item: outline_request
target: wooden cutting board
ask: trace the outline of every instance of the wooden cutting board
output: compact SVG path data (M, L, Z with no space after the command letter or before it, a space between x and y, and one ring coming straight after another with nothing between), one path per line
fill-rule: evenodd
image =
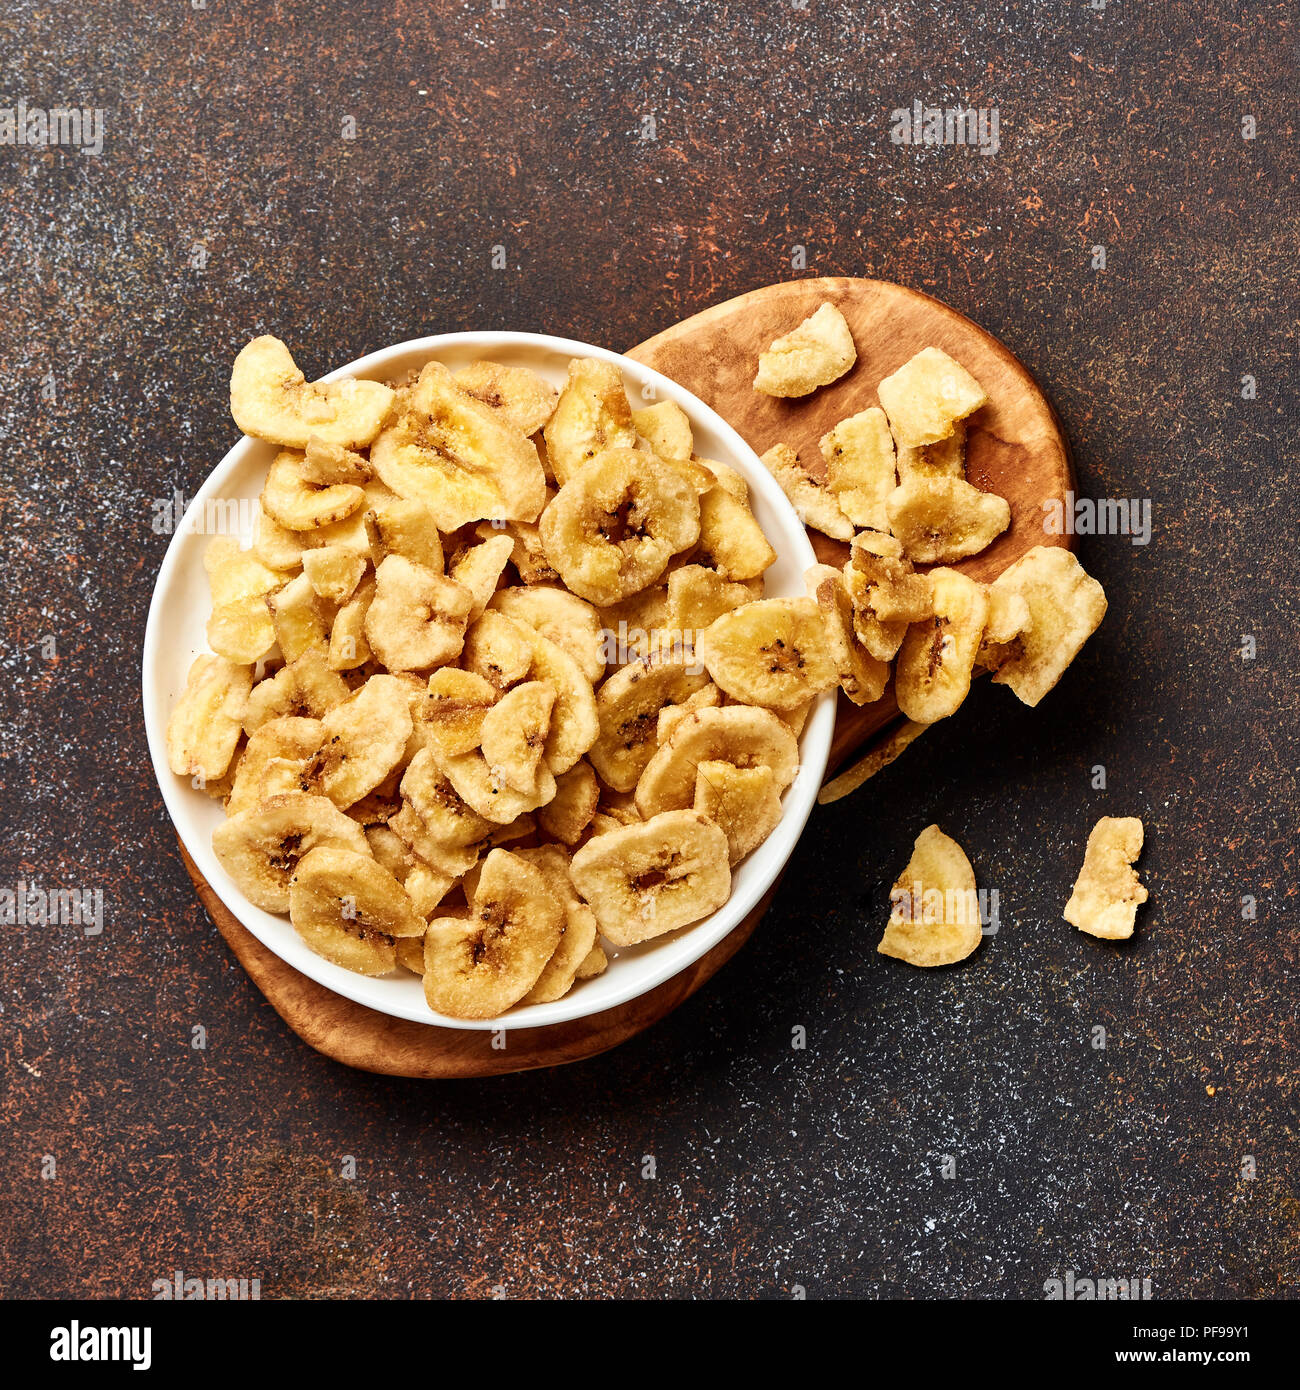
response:
M754 291L689 318L631 349L627 355L677 381L719 411L759 454L780 441L791 445L816 472L821 466L817 440L840 420L877 403L876 383L925 346L940 346L967 367L983 385L991 400L970 422L966 474L977 487L1003 495L1011 504L1012 526L987 551L955 567L988 582L1035 544L1069 544L1069 537L1046 537L1042 531L1043 501L1062 498L1073 487L1068 449L1056 416L1027 371L1007 349L964 316L923 294L886 282L847 278L799 280ZM395 1019L349 1001L302 975L263 946L226 909L181 847L183 861L210 916L244 968L285 1022L311 1047L337 1061L368 1071L419 1078L483 1077L574 1062L605 1051L655 1023L692 994L741 948L766 910L777 887L724 940L684 972L640 998L596 1016L546 1028L494 1033L443 1028ZM758 355L773 339L790 330L827 300L841 309L853 332L859 359L843 379L797 402L773 400L751 389ZM860 709L841 697L829 773L886 735L899 718L891 687L877 704ZM827 563L843 564L848 547L812 532L815 549Z

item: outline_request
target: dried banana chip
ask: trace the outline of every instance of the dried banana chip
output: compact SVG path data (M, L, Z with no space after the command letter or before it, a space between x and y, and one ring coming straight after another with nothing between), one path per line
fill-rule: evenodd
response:
M608 968L609 960L601 945L597 944L592 949L586 958L580 965L576 973L576 980L582 980L599 976Z
M400 763L413 729L408 697L403 681L392 675L374 675L357 692L325 714L322 723L323 741L313 769L326 796L341 809L346 809L381 784Z
M889 522L910 560L921 563L945 563L979 553L1010 525L1011 515L1009 503L997 494L983 492L960 478L911 476L890 494L887 504Z
M448 572L450 578L471 592L473 600L470 616L471 622L479 617L495 593L499 582L513 552L514 542L512 537L501 532L463 551L453 559Z
M269 602L276 637L284 661L292 662L310 648L327 649L329 637L329 621L326 607L314 590L306 572L300 574L270 597Z
M286 913L290 906L290 878L300 860L318 846L349 850L363 856L370 856L364 830L325 797L301 792L289 792L269 799L221 823L213 832L212 847L218 861L251 903L272 913Z
M423 936L426 921L418 914L404 888L390 872L369 855L323 845L302 856L289 888L289 917L297 933L313 951L336 964L366 976L387 974L396 967L396 938Z
M804 524L842 541L850 541L854 533L853 525L842 510L834 494L823 484L813 479L800 463L796 452L785 444L777 444L761 456L761 461L776 480Z
M889 680L890 669L888 664L872 655L858 639L855 632L853 605L840 572L828 566L815 566L809 573L812 592L822 616L829 651L838 673L840 687L853 703L860 706L872 703L880 698Z
M395 497L373 502L364 514L369 559L377 569L388 555L397 554L436 573L442 573L444 561L441 540L433 514L422 503Z
M415 756L403 774L400 786L401 793L419 818L425 833L439 844L458 849L476 845L488 837L494 829L493 823L480 816L467 805L442 771L433 749L423 749Z
M503 695L485 715L481 729L481 751L493 777L519 792L528 793L537 788L538 768L549 733L556 694L554 687L544 681L530 680L517 685Z
M572 474L541 517L540 531L547 558L570 590L596 604L612 604L651 585L663 573L673 555L693 545L699 536L700 504L693 489L670 468L643 452L622 448L603 453Z
M858 640L877 660L890 661L895 656L910 624L930 615L932 599L928 576L915 574L909 561L901 557L901 546L894 538L867 531L855 539L850 559L842 571L845 587L853 606L853 627ZM888 618L882 617L880 609L889 614Z
M718 686L735 700L776 709L791 709L818 693L835 688L839 681L839 671L817 602L808 598L781 598L756 601L718 619L697 638L696 654Z
M252 685L252 666L234 664L222 657L204 654L197 657L189 669L186 686L168 721L166 739L169 767L177 775L199 779L203 783L215 782L226 773L238 744Z
M716 685L711 682L692 693L683 703L668 705L660 709L657 720L656 732L657 744L661 746L667 742L673 732L684 719L696 710L720 706L722 702L722 693Z
M533 634L533 656L531 672L533 680L546 682L555 690L556 698L543 756L551 772L558 775L567 771L593 746L599 734L600 727L594 690L574 658L560 646L537 634Z
M494 849L484 862L474 895L469 920L442 917L432 920L425 937L424 988L429 1008L451 1017L477 1019L496 1017L520 1001L533 988L561 941L565 921L563 905L555 899L540 869L511 851Z
M889 530L886 502L895 485L896 464L893 438L884 412L875 406L839 422L819 442L827 470L827 487L844 515L856 526L882 531Z
M237 769L225 810L228 818L257 805L270 794L263 786L269 765L274 761L298 761L304 764L318 751L323 740L323 724L312 718L281 717L267 721L250 735Z
M405 843L385 824L365 827L366 840L375 859L401 883L405 884L413 865L413 861Z
M637 785L634 804L643 818L649 819L662 812L691 806L694 800L697 768L704 761L724 761L743 768L765 765L772 768L779 791L791 783L798 768L798 742L790 730L772 711L743 705L699 709L681 721L649 761Z
M617 946L631 946L660 936L705 918L728 900L731 881L726 834L713 822L693 810L675 810L595 837L574 854L571 866L572 881L595 913L601 932Z
M1142 852L1144 836L1143 822L1137 817L1102 817L1089 834L1084 863L1063 915L1066 920L1088 934L1105 939L1126 939L1133 936L1137 907L1148 900L1148 893L1132 866Z
M928 346L879 383L877 393L899 446L914 447L928 445L952 436L956 423L987 403L988 397L978 382L967 370L941 349Z
M599 611L584 600L564 590L548 586L537 586L502 588L493 594L487 606L555 643L574 658L586 679L594 684L604 675L604 627Z
M511 561L514 565L522 583L526 585L552 585L558 583L559 577L545 555L539 527L534 524L522 522L511 522L506 525L504 534L510 535L512 542ZM489 539L498 533L494 524L485 523L476 529L481 539Z
M416 859L429 865L436 873L458 880L475 870L481 847L478 843L462 846L449 844L439 839L425 824L410 802L404 801L400 809L388 820L388 826L407 846Z
M418 860L410 867L403 884L415 910L426 922L441 905L443 900L455 885L458 880ZM419 964L416 973L423 973L423 932L420 937L415 939ZM407 964L402 958L401 942L399 938L399 964Z
M586 761L579 761L570 769L556 778L556 794L549 803L538 810L538 820L544 832L571 847L577 843L595 815L599 799L599 789L594 771Z
M909 627L897 658L895 670L895 692L900 711L914 722L929 724L953 714L966 697L988 610L988 600L984 586L955 570L937 569L930 572L933 602L932 616Z
M690 564L670 571L667 581L667 604L664 616L664 626L670 633L680 634L684 648L693 648L696 634L709 626L719 617L761 597L762 580L743 583L726 580L715 571L698 564Z
M897 454L897 466L899 481L905 483L913 476L931 477L946 476L965 479L965 459L967 428L965 421L957 421L950 436L929 445L911 447L899 446Z
M357 510L365 499L363 487L351 484L319 485L310 481L304 473L304 454L291 450L284 450L277 455L268 473L260 499L262 510L283 526L294 531L312 531L341 521Z
M261 563L280 573L291 572L300 566L303 552L317 544L317 536L310 532L294 532L282 526L264 512L258 502L256 506L252 552Z
M348 484L364 487L372 480L372 472L368 459L350 449L326 441L316 436L311 436L305 446L301 472L309 483L321 486Z
M439 766L463 801L484 818L498 825L508 824L524 813L534 811L548 803L555 796L556 786L554 777L544 761L539 763L534 788L524 793L512 787L490 767L481 753L476 750L466 754L450 757L436 755Z
M747 505L724 487L718 485L699 497L700 530L698 548L693 558L696 563L715 569L725 578L735 581L752 580L762 575L776 560L776 554Z
M1014 657L1023 653L1023 644L1017 641L1033 624L1028 602L1024 595L1006 586L999 588L995 583L987 588L989 606L986 624L976 659L976 666L994 672Z
M393 406L394 394L390 388L371 381L349 380L332 383L307 383L284 343L271 336L258 337L243 348L234 362L230 386L230 404L235 423L244 433L290 448L303 449L312 437L351 449L367 445L375 438Z
M763 765L750 768L738 768L729 762L707 760L698 765L693 808L717 824L727 837L730 862L733 866L764 841L781 820L782 806L775 775L770 767Z
M715 460L695 458L694 462L698 463L712 476L714 483L745 508L749 508L749 485L744 476L732 466Z
M498 697L498 690L479 674L452 668L441 668L429 677L427 697L419 721L429 746L442 756L456 756L470 752L480 745L483 719Z
M215 653L236 664L253 664L265 658L275 646L275 633L271 615L264 597L251 596L214 608L206 627L207 640Z
M350 598L339 609L330 630L327 664L336 671L350 670L364 665L371 660L372 652L364 634L364 623L375 593L374 575L365 575Z
M300 693L292 669L284 667L277 672L265 678L252 687L247 699L242 719L243 731L250 736L272 719L284 717L309 717L310 713Z
M568 855L556 846L547 845L536 848L516 850L519 857L534 865L542 874L552 898L561 905L564 915L564 925L560 942L535 984L521 1002L527 1004L550 1002L564 996L572 987L581 969L597 946L598 930L595 916L574 888L570 875Z
M1028 626L1015 638L1017 649L995 670L993 681L1008 685L1022 702L1033 707L1050 691L1104 616L1108 605L1102 586L1085 572L1075 556L1061 547L1034 547L1002 573L989 589L1022 596L1027 603L1030 617Z
M558 482L563 485L579 470L602 453L614 449L633 449L638 437L619 369L612 364L595 359L575 359L569 363L567 383L543 432L550 462Z
M292 683L292 705L282 713L296 713L300 711L312 717L321 718L346 700L352 692L340 674L330 667L326 650L318 645L306 649L287 667Z
M400 396L394 421L375 439L370 456L375 473L398 495L424 504L445 533L478 519L536 520L545 502L545 476L535 446L490 408L461 390L445 366L431 361L425 365L416 383Z
M489 361L476 361L455 374L454 381L460 389L497 413L511 429L525 436L533 435L545 425L553 413L560 393L538 374L526 368L501 364Z
M338 546L326 546L304 552L302 560L304 573L317 596L335 603L344 604L352 597L367 567L364 557L344 547Z
M467 630L462 657L464 669L481 676L501 692L524 679L533 665L536 634L490 607Z
M632 421L637 434L648 443L653 453L664 461L690 463L694 456L693 434L689 419L683 410L673 401L665 400L645 408L632 411Z
M616 791L632 792L658 744L658 718L665 705L678 705L710 682L707 675L691 667L685 658L633 661L606 680L596 695L599 735L589 750L590 761L604 782Z
M789 333L774 340L766 351L760 355L754 389L771 397L801 397L840 378L851 368L856 360L856 351L851 332L841 312L829 303L823 303L815 312Z
M397 554L389 554L376 571L376 591L363 623L366 640L377 658L392 671L423 670L452 661L461 653L473 598L470 592L459 584Z
M933 824L916 838L911 859L891 891L891 915L877 952L922 967L949 965L964 959L974 951L982 938L982 925L973 869L960 846Z
M859 762L824 785L818 793L818 804L831 804L848 795L899 757L929 726L904 720L890 733L873 745L870 750Z

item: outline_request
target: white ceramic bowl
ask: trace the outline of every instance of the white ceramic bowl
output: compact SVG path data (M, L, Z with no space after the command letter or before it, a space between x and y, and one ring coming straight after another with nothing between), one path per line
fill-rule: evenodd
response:
M206 649L205 628L211 605L202 556L210 536L189 530L210 500L256 500L276 448L245 437L216 466L192 501L167 550L153 593L143 649L143 702L150 753L166 806L188 853L228 909L262 943L300 972L347 998L389 1015L428 1024L475 1029L513 1029L553 1024L605 1011L647 992L696 961L728 934L758 902L788 860L813 806L828 757L834 720L834 695L820 696L801 737L801 770L785 794L783 820L763 844L735 869L731 896L722 908L701 923L636 947L613 949L606 973L580 983L558 1001L517 1008L496 1020L458 1021L429 1011L419 978L403 971L375 979L352 973L316 955L300 939L288 920L252 906L219 864L211 849L211 833L224 817L220 804L169 771L165 746L166 722L195 656ZM394 379L436 357L454 370L481 358L530 367L557 385L563 383L570 357L597 357L619 366L632 401L673 400L685 411L694 429L697 454L732 464L749 482L754 513L779 555L766 575L768 596L803 594L803 572L816 560L804 528L783 493L739 435L709 407L671 380L621 355L580 342L521 332L441 334L391 346L338 369L322 379L357 378Z

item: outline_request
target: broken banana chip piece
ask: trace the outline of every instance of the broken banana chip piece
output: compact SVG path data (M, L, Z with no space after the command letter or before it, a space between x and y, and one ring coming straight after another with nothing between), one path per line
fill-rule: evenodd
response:
M308 384L284 343L271 336L261 336L244 347L235 359L230 384L230 407L236 424L244 433L290 448L303 449L313 436L324 442L352 449L371 444L393 407L394 391L380 383L358 380Z
M1148 900L1148 893L1132 866L1142 852L1144 836L1143 822L1137 817L1102 817L1094 826L1089 836L1083 865L1064 913L1064 919L1086 933L1103 939L1126 939L1133 936L1137 907Z
M569 770L594 744L599 734L599 719L594 690L575 659L563 648L540 635L533 635L531 674L534 680L545 682L554 690L556 697L543 755L546 766L557 776Z
M273 797L219 824L212 834L212 848L219 862L252 904L273 913L287 913L290 906L289 880L300 859L313 849L324 846L349 850L366 857L371 853L363 829L334 805L327 797L301 792L291 792Z
M643 770L656 750L659 714L665 706L680 704L710 682L707 674L690 666L684 657L633 661L606 680L595 697L600 733L589 749L589 760L604 782L615 791L628 792L634 790Z
M777 444L761 456L761 461L778 483L804 524L834 538L845 541L851 540L854 533L853 524L841 509L835 495L803 469L795 451L785 444Z
M567 846L576 845L596 813L600 793L595 772L587 762L580 761L570 769L556 778L556 794L549 803L539 809L537 817L542 830Z
M565 922L563 906L553 895L541 870L515 853L495 848L484 862L472 897L470 918L435 917L425 935L424 994L431 1009L451 1017L471 1019L494 1018L515 1005L533 988L561 942Z
M895 666L895 691L901 713L917 723L929 724L952 715L966 698L988 611L988 598L984 586L955 570L937 569L929 572L932 594L932 615L908 628Z
M965 479L965 458L967 427L965 421L958 421L949 437L928 445L915 447L899 446L897 454L897 468L899 481L904 483L914 476L928 477L945 476Z
M633 411L632 418L636 432L648 444L655 455L665 462L691 463L694 457L693 434L689 419L679 405L668 399L645 408Z
M1101 584L1086 573L1075 556L1061 547L1037 546L1025 554L1000 575L989 588L1001 595L1019 595L1029 607L1029 624L1017 634L993 675L994 682L1008 685L1022 702L1034 707L1050 691L1106 614L1107 600Z
M697 709L674 728L667 742L654 753L637 784L634 803L642 818L649 819L664 811L693 806L698 766L704 761L725 761L743 769L763 765L772 768L778 790L782 792L793 780L798 767L798 742L789 728L771 711L744 705Z
M364 635L375 656L392 671L425 670L449 662L460 654L465 638L466 625L473 605L472 593L459 584L397 554L390 554L376 569L376 590L364 620Z
M432 513L421 503L395 497L374 501L364 515L368 557L377 568L389 554L397 554L436 573L443 572L444 558L440 536Z
M696 634L708 627L719 617L761 597L762 581L736 582L725 579L715 571L698 564L690 564L670 571L667 581L667 600L663 624L668 632L680 637L683 648L693 648Z
M978 946L982 936L982 923L973 869L962 848L935 825L930 825L916 839L911 859L891 891L891 915L877 952L924 968L947 965L966 959Z
M226 772L239 741L252 686L252 666L234 664L220 656L204 654L196 658L189 670L186 686L169 719L165 737L171 772L198 780L202 784L219 780Z
M341 809L346 809L380 785L401 762L412 730L409 700L403 681L392 675L373 675L357 692L325 714L321 722L322 742L313 769L325 794Z
M489 681L475 672L443 667L429 677L426 700L419 715L419 722L426 744L444 756L456 756L470 752L480 745L482 725L487 712L497 700L499 692Z
M599 611L592 605L565 590L543 585L500 589L494 593L487 606L555 643L573 657L587 680L595 684L605 672L604 646L604 630Z
M985 628L976 659L976 666L993 672L1024 649L1016 640L1027 632L1032 623L1028 602L1022 594L1007 587L998 588L995 583L987 588L989 605Z
M621 449L605 452L573 473L544 512L539 529L547 558L571 591L597 605L613 604L649 586L661 576L673 555L695 544L700 532L700 505L694 490L672 469L642 451Z
M481 749L492 775L519 792L528 793L537 786L539 765L549 733L552 711L556 702L556 691L548 682L532 680L521 683L503 695L485 715L481 729Z
M324 546L305 552L303 556L303 569L317 597L342 605L350 599L367 568L365 557L344 547L336 546Z
M739 582L756 579L776 561L776 554L747 504L724 486L719 485L710 489L699 498L699 546L693 558L696 563L714 569L726 579Z
M620 371L614 364L595 359L574 359L569 362L567 383L543 432L549 459L558 483L563 485L578 471L602 453L616 449L635 449L638 436Z
M455 383L464 392L499 414L510 428L525 436L530 436L542 429L553 413L560 393L539 375L527 368L505 365L489 361L476 361L455 374Z
M294 531L312 531L342 521L358 509L365 498L364 488L353 484L319 485L308 480L304 472L304 454L289 450L279 452L270 469L260 497L262 510L283 526Z
M394 421L375 439L369 459L377 475L399 496L422 503L431 513L444 533L480 519L535 521L546 501L546 482L536 447L488 406L461 390L445 365L429 361L416 382L399 399Z
M873 656L857 638L853 623L854 609L840 571L827 566L817 566L809 571L811 589L822 616L829 652L837 670L840 687L853 703L860 706L872 703L881 698L890 674L888 663Z
M846 589L853 605L853 623L856 637L874 658L888 662L896 655L909 625L929 616L932 610L932 593L928 576L915 573L910 562L903 557L901 545L894 537L874 532L865 532L854 538L850 559L842 571Z
M844 515L857 527L885 531L889 529L886 502L896 483L896 465L894 443L887 418L881 408L871 407L840 422L819 441L827 472L827 487Z
M467 589L474 598L469 621L477 619L497 590L497 586L513 552L514 539L504 534L498 534L464 550L453 559L447 576Z
M842 377L856 361L856 350L850 329L841 312L829 303L823 303L815 312L789 333L777 338L760 357L754 384L754 390L773 397L801 397Z
M593 951L599 950L596 917L574 888L569 869L569 856L554 844L516 850L519 857L539 869L554 900L561 905L564 915L564 926L560 942L535 984L522 1001L527 1004L550 1002L567 994Z
M289 890L289 915L296 932L314 952L335 964L369 977L387 974L396 967L396 939L422 936L426 925L398 880L369 854L320 845L302 857L291 880Z
M225 807L227 816L232 817L257 805L268 796L264 780L271 762L294 762L304 767L320 747L323 737L323 725L319 720L297 717L283 717L267 721L250 736L235 771L232 787Z
M705 918L728 900L731 879L726 835L713 821L693 810L676 810L596 836L574 855L571 868L573 883L594 911L602 934L617 946L631 946L657 937Z
M888 521L910 560L920 563L945 563L980 553L1011 524L1010 504L997 494L983 492L961 479L953 477L923 477L912 475L890 494L887 504Z
M497 610L488 608L471 624L466 634L462 655L463 668L483 678L500 692L524 679L533 664L535 635Z
M818 603L811 598L781 598L756 601L718 619L697 638L696 654L718 687L737 700L778 710L792 709L815 695L834 688L839 683L839 671Z
M817 800L820 805L831 804L847 796L898 758L929 726L904 719L895 729L873 745L865 757L824 785L819 792Z
M986 404L988 397L976 379L959 363L938 347L926 347L878 384L877 395L888 417L893 434L900 447L918 447L933 444L952 435L958 422Z
M534 787L525 793L515 789L500 775L491 768L480 751L452 757L438 756L438 764L460 798L482 817L496 825L507 825L526 813L534 811L554 798L556 788L555 779L544 761L539 762Z
M733 866L764 841L780 822L782 811L781 797L773 770L766 764L744 769L720 760L706 760L697 767L694 809L717 824L727 837L730 862Z
M434 750L426 748L417 753L405 770L400 785L400 792L419 818L424 834L448 848L461 849L478 844L492 833L494 825L471 809L459 796L440 768Z

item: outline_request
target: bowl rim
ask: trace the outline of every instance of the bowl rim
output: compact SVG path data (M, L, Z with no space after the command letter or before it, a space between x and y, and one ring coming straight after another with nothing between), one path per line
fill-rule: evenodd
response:
M736 929L782 874L810 816L829 756L835 716L835 690L816 697L800 737L800 767L784 797L782 819L754 855L770 847L766 869L703 921L665 936L664 942L691 942L683 951L650 953L637 959L626 986L595 1006L584 1007L580 988L551 1003L520 1006L489 1020L454 1019L431 1011L421 997L422 1013L377 1002L363 986L375 982L315 955L290 929L290 951L258 916L283 925L288 919L254 907L219 865L209 843L192 833L182 798L201 795L169 770L164 735L169 709L161 711L156 674L166 638L166 598L191 545L203 542L201 530L191 533L188 523L220 489L220 484L266 442L242 435L203 479L174 527L151 593L141 657L141 694L150 759L173 829L199 871L230 914L279 959L335 993L388 1016L446 1029L488 1031L551 1027L613 1011L659 987L694 964ZM818 560L802 523L782 490L735 428L697 396L658 371L610 349L564 337L506 330L429 334L377 349L316 379L325 382L377 374L401 357L423 354L426 360L449 348L473 346L486 356L493 347L534 348L543 353L597 358L614 364L641 387L654 384L656 401L671 399L723 440L750 485L787 520L803 570Z

